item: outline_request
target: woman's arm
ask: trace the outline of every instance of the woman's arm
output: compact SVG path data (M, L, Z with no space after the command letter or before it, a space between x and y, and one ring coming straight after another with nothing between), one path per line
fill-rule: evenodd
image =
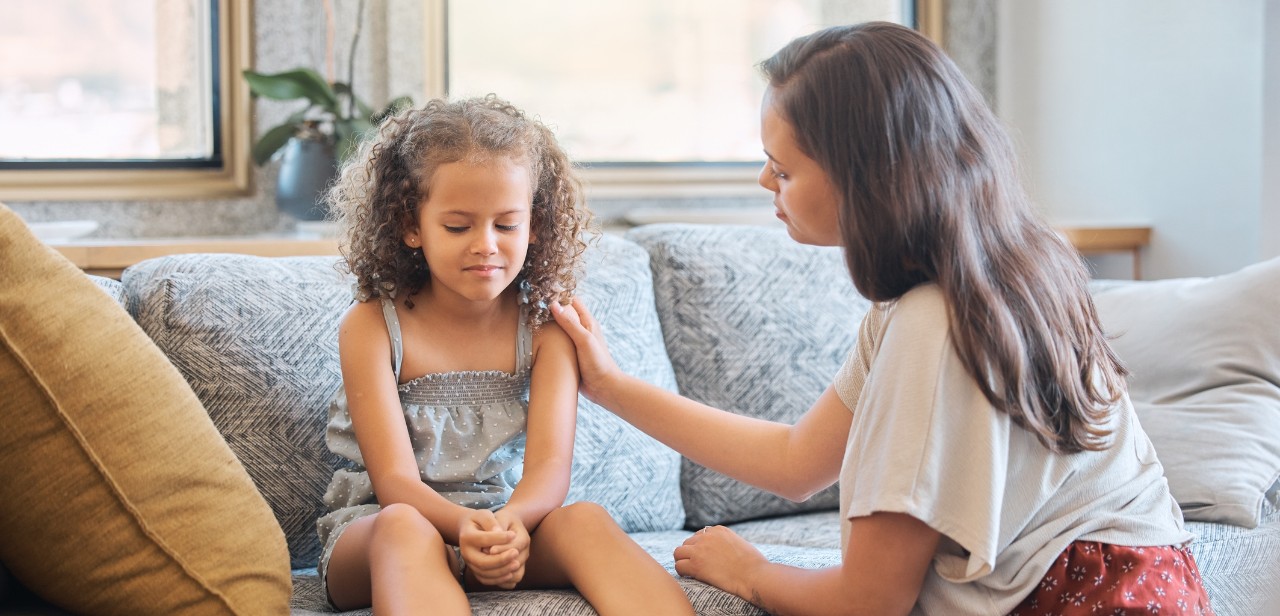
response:
M553 322L544 324L536 334L530 391L525 458L523 476L503 510L518 517L526 529L532 532L549 512L563 505L569 488L577 413L578 372L574 346L563 330Z
M413 506L439 530L448 543L457 545L460 525L471 510L454 504L438 494L422 481L399 400L391 360L390 340L378 300L354 304L341 321L338 333L340 362L349 411L359 448L380 504L403 503Z
M738 415L698 403L623 373L610 356L598 324L578 298L568 307L553 305L553 315L575 344L583 391L588 397L697 463L792 500L804 500L837 480L853 415L830 387L794 426Z
M908 614L917 600L941 535L918 519L905 514L881 512L852 520L849 542L841 566L816 570L798 568L769 562L750 544L725 527L714 527L695 534L675 551L677 572L713 585L750 601L771 614L782 616L881 615Z

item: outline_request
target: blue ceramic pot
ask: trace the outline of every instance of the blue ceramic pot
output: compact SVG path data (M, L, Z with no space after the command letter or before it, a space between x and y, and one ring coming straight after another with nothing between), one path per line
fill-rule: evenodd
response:
M310 221L323 220L327 213L327 206L324 201L325 192L337 173L337 163L333 145L328 139L296 136L289 139L283 149L276 189L276 204L281 211L299 220Z

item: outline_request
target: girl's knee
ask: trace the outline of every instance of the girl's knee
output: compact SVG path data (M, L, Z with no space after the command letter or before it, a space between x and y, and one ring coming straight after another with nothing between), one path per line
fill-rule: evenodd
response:
M386 506L379 511L372 523L370 540L374 543L386 543L399 545L414 544L430 546L443 545L443 538L435 527L412 506L399 503Z
M592 502L576 502L559 508L549 513L544 519L542 526L551 525L553 529L558 528L580 534L585 532L606 531L622 532L612 517L602 506Z

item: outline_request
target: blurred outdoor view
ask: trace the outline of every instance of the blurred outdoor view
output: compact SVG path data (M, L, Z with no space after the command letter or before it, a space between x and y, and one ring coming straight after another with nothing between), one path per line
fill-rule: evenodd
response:
M0 160L146 159L199 159L211 157L213 149L209 0L0 0Z
M451 96L498 94L551 126L574 159L592 162L755 162L763 159L759 137L759 107L765 84L756 66L793 38L825 26L872 20L903 21L903 0L657 0L626 2L591 0L462 0L448 3L448 89Z

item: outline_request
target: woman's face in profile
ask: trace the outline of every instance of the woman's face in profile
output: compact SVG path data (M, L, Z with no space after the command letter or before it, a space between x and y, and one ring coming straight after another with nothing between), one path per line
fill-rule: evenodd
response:
M789 235L799 243L823 246L838 246L842 242L838 220L839 194L830 178L820 165L801 150L792 127L778 108L774 88L768 88L762 105L761 138L767 160L759 175L759 184L773 193L777 217L786 224Z

